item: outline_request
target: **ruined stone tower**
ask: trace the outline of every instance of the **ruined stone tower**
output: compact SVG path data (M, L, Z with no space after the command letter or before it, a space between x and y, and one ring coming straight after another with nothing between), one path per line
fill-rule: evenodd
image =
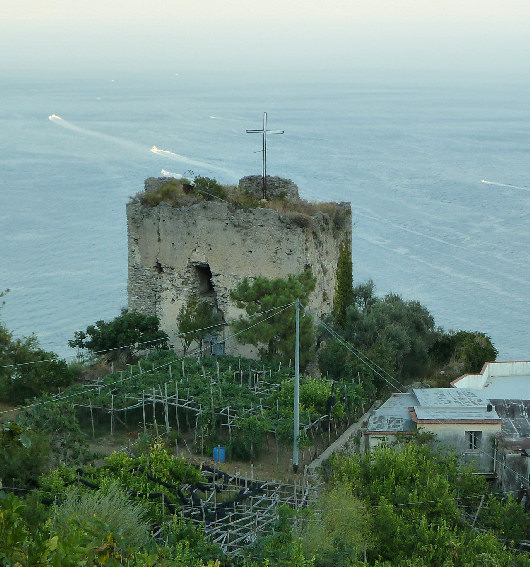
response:
M222 315L227 323L243 314L230 300L230 293L246 276L250 279L260 275L270 278L286 277L310 268L317 281L315 291L311 294L309 307L318 315L330 312L332 308L340 243L351 236L351 211L349 203L330 203L312 204L298 198L297 188L291 181L273 177L267 184L275 189L270 202L260 202L254 195L261 192L260 177L242 179L239 188L231 188L233 194L246 196L245 207L232 196L223 199L205 200L201 195L189 196L193 189L168 178L146 179L145 192L138 195L127 206L128 242L128 309L159 316L162 326L177 347L181 342L175 338L179 311L192 294L207 299ZM230 328L224 329L226 353L251 355L252 351L230 339ZM168 195L170 186L175 188L176 196L158 202L158 195ZM248 206L248 199L254 199L254 206Z

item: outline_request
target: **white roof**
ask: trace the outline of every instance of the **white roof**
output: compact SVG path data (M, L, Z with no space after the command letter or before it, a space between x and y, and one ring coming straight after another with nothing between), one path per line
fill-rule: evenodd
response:
M436 408L486 408L488 401L475 391L470 388L431 388L427 389L414 389L413 391L417 401L414 405L418 404L423 407Z

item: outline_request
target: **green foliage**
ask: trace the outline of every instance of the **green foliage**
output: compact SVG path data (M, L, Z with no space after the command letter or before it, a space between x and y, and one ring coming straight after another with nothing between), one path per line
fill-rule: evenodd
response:
M74 339L67 342L71 348L85 348L94 353L110 351L109 358L125 357L130 354L136 344L145 348L155 345L162 347L167 340L167 335L159 329L159 319L153 315L147 315L132 311L124 311L121 315L108 322L101 320L87 327L86 331L75 332Z
M382 369L375 373L370 369L353 354L326 337L326 345L319 354L320 369L336 378L349 376L353 379L358 378L369 388L371 383L381 387L384 383L382 376L386 372L400 381L420 375L429 367L429 350L437 336L434 326L434 320L426 308L416 301L405 301L397 294L389 294L380 300L373 296L373 283L369 283L354 287L354 303L346 310L346 319L342 334L353 346L360 351L360 355L373 361Z
M30 430L14 422L0 425L0 480L6 485L14 485L20 488L31 487L35 485L36 480L41 473L48 468L50 461L51 448L49 435Z
M51 452L52 461L56 463L84 463L89 456L86 437L81 431L76 411L72 404L64 401L50 402L50 398L43 398L41 402L30 408L26 409L17 416L17 420L26 427L36 432L44 432L48 440L48 447Z
M466 517L473 518L478 509L481 495L485 495L487 490L484 480L473 475L472 471L460 467L455 456L436 452L428 445L411 442L403 445L397 450L380 446L370 455L333 457L330 465L333 472L332 485L348 488L354 497L364 501L371 515L373 524L372 539L367 549L368 557L374 565L392 565L413 566L426 565L438 567L477 565L514 565L515 557L490 533L478 533L462 520ZM527 520L522 513L514 514L513 524L509 524L503 516L511 510L510 505L496 501L492 508L493 514L489 514L486 506L482 516L489 519L489 528L495 532L521 536L526 532ZM530 565L528 559L520 565Z
M500 538L509 542L513 545L527 539L528 530L530 527L529 518L523 507L511 496L506 499L501 496L497 497L493 495L489 495L485 503L481 508L478 518L479 525L492 531Z
M333 314L335 321L339 327L344 327L346 320L346 310L353 302L354 297L353 292L352 267L352 259L351 242L347 240L341 243L339 250L339 256L337 266L337 278L333 303Z
M215 200L220 199L225 200L227 197L227 192L225 188L214 179L208 177L196 176L193 183L194 187L194 191L200 193L205 200Z
M260 276L251 283L246 277L230 295L239 308L245 309L249 318L242 318L234 323L234 330L241 333L236 337L240 342L253 344L258 347L262 356L270 360L294 359L295 341L295 324L294 307L284 310L279 309L277 314L271 313L273 309L292 303L299 298L302 304L307 304L309 295L315 288L316 280L309 269L298 275L289 275L287 279L270 279ZM310 359L314 337L311 316L302 311L300 315L300 362L303 367ZM240 332L253 325L248 331ZM265 313L259 317L257 315L261 312Z
M150 448L148 453L135 457L131 457L122 452L115 452L105 458L105 464L100 467L89 466L84 468L83 477L101 488L115 485L119 485L125 490L143 494L157 493L164 492L170 501L174 501L174 495L171 489L162 486L149 477L150 475L158 480L176 485L188 485L203 481L202 472L181 458L171 456L160 442L155 442ZM78 478L75 467L62 465L39 478L39 485L42 492L49 498L64 495L68 485Z
M28 399L47 393L54 393L74 382L74 375L64 360L59 360L56 354L41 349L35 336L15 338L0 320L0 400L17 404L23 403ZM0 298L4 297L7 292L0 292Z
M30 533L21 515L24 505L22 501L11 494L6 494L0 490L0 565L22 565L27 556L27 545Z
M311 508L305 517L300 518L296 532L301 541L305 557L309 558L315 557L315 565L343 567L350 565L353 560L361 558L365 550L370 546L371 536L371 518L363 502L352 495L348 487L339 485L329 488L321 494L315 506Z
M456 365L461 373L479 373L486 362L495 361L498 353L492 342L490 337L483 333L466 331L451 332L443 333L431 347L430 353L434 361L441 366L450 364Z
M115 484L109 484L99 491L87 491L74 487L68 490L64 502L56 506L52 514L51 534L58 537L58 545L53 555L64 564L74 564L71 545L63 546L65 542L77 541L77 547L80 553L79 558L83 557L89 550L102 549L112 536L113 553L123 556L131 555L133 551L145 547L149 540L149 524L147 520L147 509L144 503L130 501L124 492Z
M201 353L202 351L202 343L206 336L210 334L215 334L215 329L210 328L220 323L219 317L210 303L204 300L199 300L198 296L190 296L187 303L180 309L178 320L178 327L183 346L183 354L185 355L193 341L198 341Z

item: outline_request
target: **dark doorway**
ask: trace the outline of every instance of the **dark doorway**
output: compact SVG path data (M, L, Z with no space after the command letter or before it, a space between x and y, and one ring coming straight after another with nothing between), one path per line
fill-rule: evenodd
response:
M208 264L202 265L196 265L195 268L198 280L198 293L201 297L213 295L215 292L212 280L212 273L210 268Z

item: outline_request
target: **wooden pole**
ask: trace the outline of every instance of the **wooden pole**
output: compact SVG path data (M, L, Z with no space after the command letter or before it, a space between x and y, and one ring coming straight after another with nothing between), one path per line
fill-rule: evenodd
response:
M164 410L164 414L165 420L166 432L168 435L170 430L169 423L169 417L168 400L167 383L165 383L165 389Z
M153 397L152 401L153 417L153 421L155 428L155 432L157 438L158 436L158 427L156 419L156 392L154 387L153 390Z
M143 420L143 424L144 436L146 433L146 421L145 402L145 393L146 392L142 391L142 408Z
M177 433L180 434L180 426L178 412L179 397L178 388L178 382L176 379L175 383L176 393L175 400L176 398L175 409L175 415L177 426Z
M91 399L89 400L90 406L90 415L91 419L92 435L93 440L95 437L95 431L94 424L93 411Z
M111 394L111 416L110 431L111 437L113 434L113 421L114 415L113 417L114 403L114 394Z

